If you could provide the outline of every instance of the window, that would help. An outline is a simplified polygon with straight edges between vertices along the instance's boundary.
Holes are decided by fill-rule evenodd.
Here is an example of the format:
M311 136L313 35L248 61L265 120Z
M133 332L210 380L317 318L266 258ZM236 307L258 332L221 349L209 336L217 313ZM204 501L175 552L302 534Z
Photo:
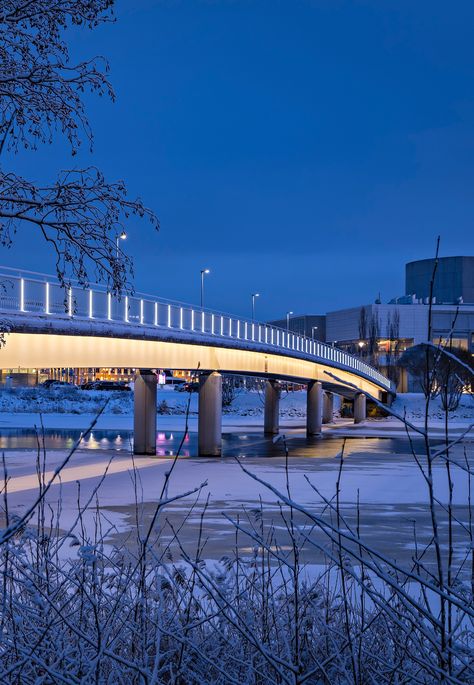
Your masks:
M453 334L450 338L446 333L445 335L437 333L433 338L433 344L438 345L449 348L450 346L464 350L468 350L468 340L467 335L463 334Z

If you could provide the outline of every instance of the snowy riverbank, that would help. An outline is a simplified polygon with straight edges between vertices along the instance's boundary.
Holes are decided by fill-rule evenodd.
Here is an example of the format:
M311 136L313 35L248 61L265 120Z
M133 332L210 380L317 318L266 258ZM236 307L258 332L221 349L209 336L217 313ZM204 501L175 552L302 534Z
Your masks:
M40 425L41 421L46 428L72 428L85 429L90 425L99 411L106 405L103 413L97 422L97 428L133 430L133 392L112 393L92 391L83 391L69 388L52 391L34 388L11 389L0 390L0 428L26 428ZM263 422L263 394L256 391L240 391L231 406L223 409L223 429L237 432L241 430L261 430ZM188 393L178 392L169 386L158 390L158 411L157 424L159 429L180 431L184 429L186 408L189 397ZM333 423L324 429L355 435L397 435L404 431L403 425L394 417L369 419L362 425L354 426L351 419L341 419L336 410ZM282 430L303 430L305 426L306 410L306 393L302 391L282 393L280 408L280 426ZM392 407L395 412L417 425L423 424L424 408L424 397L420 394L399 394ZM450 428L454 431L460 431L468 427L474 420L474 402L471 397L465 395L456 411L449 413ZM430 424L433 431L441 431L444 424L444 415L438 397L430 403ZM193 393L190 399L189 430L197 431L198 395Z

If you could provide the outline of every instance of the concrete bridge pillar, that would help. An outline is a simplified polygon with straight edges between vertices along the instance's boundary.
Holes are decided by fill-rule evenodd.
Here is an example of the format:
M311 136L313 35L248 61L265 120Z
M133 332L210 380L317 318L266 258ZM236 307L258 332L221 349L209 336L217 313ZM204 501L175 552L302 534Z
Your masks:
M317 381L309 381L307 388L307 437L318 435L321 433L322 426L323 396L322 383Z
M280 385L278 381L272 380L267 380L265 388L264 424L264 433L268 435L274 435L279 433L279 412L280 390Z
M354 398L353 410L354 418L354 423L357 424L362 422L366 420L366 396L361 393L357 393Z
M333 420L333 408L334 400L333 393L325 391L323 394L323 410L322 419L323 423L331 423Z
M199 405L198 428L198 450L199 456L221 456L222 450L221 419L222 421L222 376L216 372L201 374L199 380Z
M141 369L137 371L134 380L134 454L141 455L156 455L156 423L157 401L157 381L156 374L152 371L148 369Z

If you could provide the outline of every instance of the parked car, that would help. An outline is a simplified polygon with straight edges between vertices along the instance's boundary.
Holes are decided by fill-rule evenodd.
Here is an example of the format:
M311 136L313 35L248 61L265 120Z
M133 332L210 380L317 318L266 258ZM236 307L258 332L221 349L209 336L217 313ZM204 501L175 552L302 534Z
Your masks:
M82 385L81 388L87 390L110 391L125 391L130 392L131 388L123 382L115 381L99 381L101 380L87 383Z
M53 379L48 379L39 385L41 388L48 389L55 389L63 387L73 388L77 388L77 386L69 382L62 381Z
M97 381L89 381L80 385L80 388L84 390L89 390L93 389L96 382Z
M176 390L179 387L181 390L182 388L186 382L184 378L176 377L170 375L165 377L165 384L167 385L171 385L175 387Z
M199 382L197 381L193 381L189 382L186 382L180 385L175 387L175 390L182 392L198 392L199 388Z

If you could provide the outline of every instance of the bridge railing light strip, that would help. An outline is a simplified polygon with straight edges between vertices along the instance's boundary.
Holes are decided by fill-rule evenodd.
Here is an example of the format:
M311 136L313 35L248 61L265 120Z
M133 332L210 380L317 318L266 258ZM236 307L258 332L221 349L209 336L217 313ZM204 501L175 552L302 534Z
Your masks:
M23 278L21 278L20 281L20 311L23 312L25 311L25 282Z
M0 310L16 311L26 315L30 314L66 316L79 320L86 319L102 320L132 326L139 324L146 327L163 327L163 315L166 311L164 327L203 336L215 336L217 332L223 339L232 339L234 345L249 343L260 347L317 361L327 361L364 375L387 389L391 389L391 382L376 369L357 357L335 347L294 332L226 314L141 294L126 294L121 298L114 296L104 288L89 287L85 290L78 285L64 286L47 276L38 273L26 278L25 272L13 274L14 270L0 267L0 277L5 288L0 293ZM121 303L123 307L123 318L119 315Z

